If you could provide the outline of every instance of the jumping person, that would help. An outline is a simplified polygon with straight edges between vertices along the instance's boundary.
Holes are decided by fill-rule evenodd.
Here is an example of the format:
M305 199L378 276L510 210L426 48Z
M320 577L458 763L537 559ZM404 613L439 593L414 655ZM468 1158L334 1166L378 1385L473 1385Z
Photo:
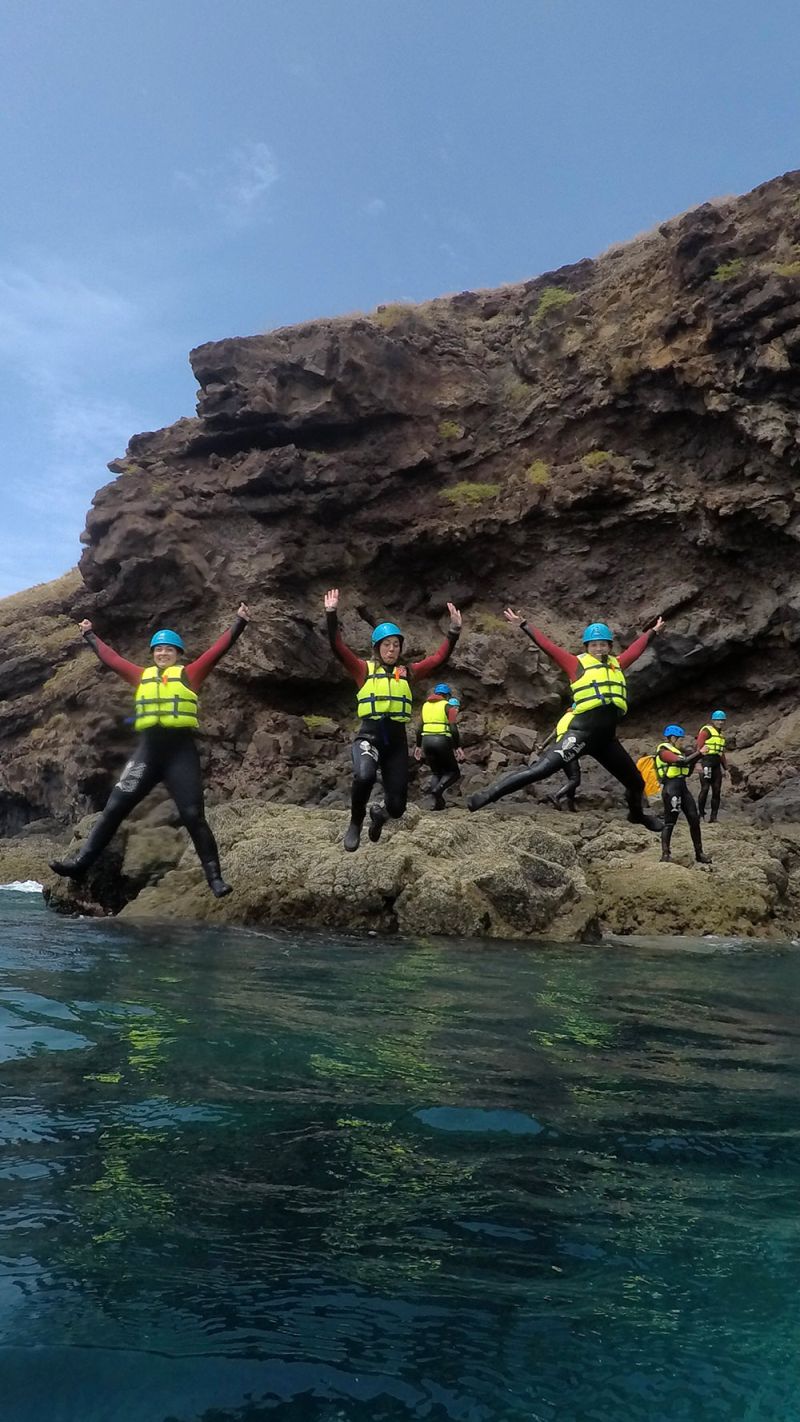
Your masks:
M674 828L682 810L687 820L697 863L710 864L712 859L703 852L700 821L697 805L688 787L688 775L701 756L698 751L686 757L682 753L682 742L686 732L677 724L668 724L664 730L664 738L654 754L656 772L661 783L664 812L664 823L661 836L662 844L661 863L671 862L670 844Z
M659 831L662 823L647 813L644 807L644 781L632 759L617 738L617 724L627 711L627 686L624 671L643 654L651 639L665 625L661 618L617 657L612 654L613 633L605 623L591 623L583 633L583 653L575 655L563 649L509 607L504 614L508 623L520 627L535 644L568 675L571 684L573 717L565 734L531 766L512 772L487 790L473 794L467 801L468 809L475 811L530 784L546 779L585 754L591 755L625 787L629 822L642 824L652 831Z
M710 823L717 822L720 805L723 772L727 770L725 752L726 738L723 733L727 719L726 713L720 709L711 713L710 722L701 727L696 739L696 747L702 754L700 765L701 788L699 793L698 806L701 819L705 818L705 812L709 789L711 793L711 806Z
M351 852L358 849L362 827L371 793L380 770L385 799L383 803L370 806L369 839L376 844L388 819L401 817L406 810L409 772L407 730L412 714L412 684L430 676L448 660L457 642L462 624L461 612L451 603L447 604L450 620L450 628L444 641L432 655L407 667L400 664L404 637L399 627L391 622L384 622L375 627L371 637L374 661L360 658L344 643L338 625L339 589L332 589L325 593L324 604L331 648L358 686L357 707L360 723L352 751L354 773L351 796L351 819L344 837L344 848Z
M420 726L417 732L417 743L414 753L416 760L424 759L431 770L433 777L429 788L433 798L433 810L442 812L445 808L444 791L454 785L462 777L458 762L464 758L460 745L460 736L457 720L460 703L447 683L439 683L422 705Z
M50 867L59 875L79 880L96 861L123 821L159 782L163 782L175 803L200 860L212 893L220 899L232 891L221 875L217 843L205 817L203 788L195 732L199 729L198 692L209 673L240 636L251 617L247 606L242 602L231 627L195 661L183 664L184 643L177 632L162 628L151 637L152 664L144 668L126 660L96 636L88 619L78 624L84 639L101 661L136 689L134 723L139 740L100 816L74 859L51 861Z

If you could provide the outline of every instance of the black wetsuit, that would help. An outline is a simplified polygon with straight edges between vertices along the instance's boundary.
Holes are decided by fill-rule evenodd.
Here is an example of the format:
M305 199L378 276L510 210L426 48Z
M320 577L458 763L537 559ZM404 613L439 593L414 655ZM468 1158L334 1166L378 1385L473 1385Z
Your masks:
M391 818L400 818L407 807L408 785L408 745L406 725L386 718L361 720L352 748L353 778L351 802L353 819L362 822L379 770L381 776L386 814Z
M674 828L682 811L687 820L696 858L702 861L703 855L700 821L698 808L685 777L673 777L664 781L662 787L662 800L664 812L664 825L662 831L662 855L668 859L670 852L670 844Z
M563 768L566 778L566 783L549 797L560 810L560 801L564 800L569 810L576 811L576 796L582 780L582 772L579 759L575 758L564 762Z
M711 794L711 822L716 822L720 808L723 771L721 755L703 755L701 759L701 786L699 794L698 805L700 815L704 817L709 791Z
M163 783L176 804L182 823L188 831L199 858L204 865L219 859L217 844L205 817L203 785L197 744L191 731L156 726L141 733L134 751L113 788L103 811L80 850L78 859L82 868L90 867L109 843L122 822L132 811L159 783Z
M461 777L461 771L454 752L460 747L460 733L455 721L450 723L450 733L427 733L420 727L417 733L417 745L421 747L425 761L432 771L432 779L427 791L433 796L435 809L444 809L444 792L458 782Z
M470 797L469 807L477 809L566 769L567 764L589 754L625 787L630 821L645 824L650 828L660 828L660 822L652 822L643 805L644 781L632 758L619 741L616 734L619 712L614 706L603 706L575 715L566 733L531 765L512 772L487 790Z

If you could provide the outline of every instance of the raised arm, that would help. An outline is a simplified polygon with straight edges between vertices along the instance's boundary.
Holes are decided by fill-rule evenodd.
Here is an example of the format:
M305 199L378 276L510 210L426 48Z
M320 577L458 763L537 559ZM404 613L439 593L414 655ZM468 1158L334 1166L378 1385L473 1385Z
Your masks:
M418 662L411 664L408 670L412 679L419 680L429 676L447 662L459 638L463 620L460 611L449 601L447 605L450 616L450 626L445 639L434 653Z
M345 643L339 630L338 613L339 589L329 589L324 596L324 603L328 636L331 648L334 654L357 684L361 686L366 679L367 673L367 663L356 655Z
M137 687L141 679L144 668L140 667L124 658L101 640L93 630L91 621L84 619L78 626L85 642L97 656L99 660L132 686Z
M575 655L558 646L539 629L526 621L521 615L510 608L505 608L504 615L506 621L513 626L518 626L534 643L543 652L567 675L570 681L574 681L580 672L580 665Z
M641 634L619 655L619 667L624 670L631 665L644 653L653 637L661 631L664 625L664 619L659 617L651 628Z
M241 603L231 627L224 632L210 648L186 666L186 680L193 691L197 692L213 668L239 638L250 620L250 613L246 603Z

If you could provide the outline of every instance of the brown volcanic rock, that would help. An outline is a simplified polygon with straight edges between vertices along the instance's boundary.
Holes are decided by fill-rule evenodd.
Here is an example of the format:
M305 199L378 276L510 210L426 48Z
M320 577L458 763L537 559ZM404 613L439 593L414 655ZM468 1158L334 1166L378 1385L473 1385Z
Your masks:
M129 746L129 690L101 670L73 633L75 619L88 614L102 636L138 661L153 627L178 623L193 650L207 644L247 596L256 620L204 691L205 756L212 796L335 804L346 792L354 691L328 652L320 607L326 585L342 587L344 635L365 647L371 619L386 613L404 622L411 657L437 643L450 594L464 604L467 627L448 675L463 696L468 785L522 759L528 737L547 735L565 699L563 678L499 617L504 602L522 605L557 638L573 646L588 617L607 616L625 639L662 608L670 614L668 631L633 671L629 738L639 749L651 745L665 719L679 718L693 730L718 703L762 729L774 737L777 767L800 769L779 729L793 701L800 613L796 568L800 518L800 174L788 174L739 199L705 205L604 256L514 286L214 343L191 354L199 386L198 417L134 439L88 514L81 576L0 604L0 827L9 834L36 815L76 818L99 807ZM756 798L774 789L780 774L752 743L742 751L739 773L744 793ZM308 716L334 721L323 736Z

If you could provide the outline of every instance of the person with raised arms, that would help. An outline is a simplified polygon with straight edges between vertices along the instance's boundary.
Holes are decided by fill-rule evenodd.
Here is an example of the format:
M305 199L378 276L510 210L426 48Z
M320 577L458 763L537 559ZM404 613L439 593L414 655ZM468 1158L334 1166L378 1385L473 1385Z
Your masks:
M123 658L96 635L89 619L79 623L80 634L102 662L135 689L134 729L140 738L96 823L74 859L51 861L50 866L57 874L77 880L95 863L125 818L162 781L173 798L183 824L190 835L212 893L220 899L232 891L222 877L216 840L205 816L202 777L195 735L199 728L199 690L212 669L238 639L251 619L247 605L241 602L232 626L203 654L187 664L184 659L185 646L178 632L162 628L151 637L152 662L144 668Z
M413 685L430 676L446 663L458 640L462 624L461 612L451 603L446 604L451 619L448 634L437 650L426 658L406 666L400 663L405 635L394 622L380 622L371 634L372 658L361 658L345 644L338 626L339 589L329 589L323 598L331 649L356 683L359 726L352 749L353 773L350 822L344 836L344 848L351 852L357 850L369 800L380 771L385 800L370 807L369 840L377 844L388 818L401 818L407 806L409 771L408 725L411 720Z
M572 698L572 718L564 734L531 765L510 773L494 785L469 797L467 807L474 812L528 785L546 779L565 768L567 763L588 754L619 780L625 789L629 822L641 824L657 833L661 828L661 821L650 815L644 808L644 781L632 758L617 739L617 725L627 712L628 700L625 672L644 652L652 639L664 625L661 617L616 657L613 653L613 634L607 623L595 622L587 626L582 636L583 652L575 655L559 646L514 610L507 608L504 615L509 624L519 627L569 678Z

